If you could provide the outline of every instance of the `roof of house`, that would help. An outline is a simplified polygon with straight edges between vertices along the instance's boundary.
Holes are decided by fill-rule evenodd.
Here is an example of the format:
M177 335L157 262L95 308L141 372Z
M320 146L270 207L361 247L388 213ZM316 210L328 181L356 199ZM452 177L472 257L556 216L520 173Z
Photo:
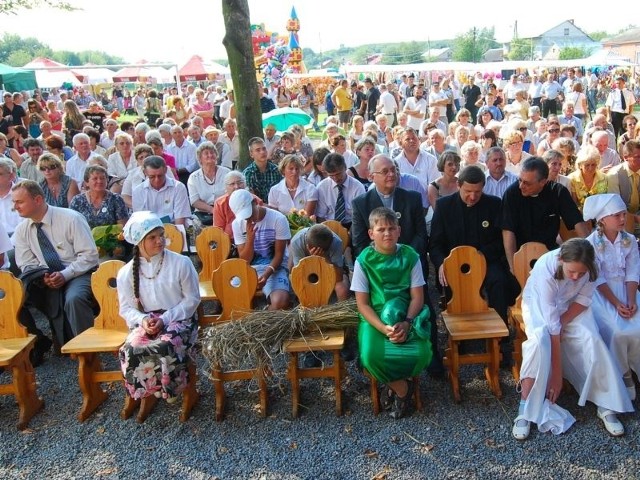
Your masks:
M426 58L435 58L439 57L448 52L452 50L449 46L444 48L432 49L427 50L421 55Z
M619 34L603 39L601 43L633 43L640 42L640 28L634 28L625 31Z
M504 51L502 47L498 48L488 49L482 56L485 61L490 62L496 61L500 61L504 60Z

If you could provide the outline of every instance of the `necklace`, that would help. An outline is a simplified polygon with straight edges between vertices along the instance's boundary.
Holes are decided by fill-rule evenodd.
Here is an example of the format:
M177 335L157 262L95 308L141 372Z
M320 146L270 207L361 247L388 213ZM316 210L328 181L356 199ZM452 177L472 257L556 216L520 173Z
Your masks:
M165 254L164 250L163 250L160 262L159 263L157 269L152 276L148 277L144 273L141 269L139 271L145 279L151 280L157 277L160 272L162 268Z
M206 175L203 170L203 178L206 184L210 185L211 186L215 185L216 179L216 175L214 174L212 183L211 181L210 183Z
M298 187L297 186L292 188L291 189L288 185L287 188L287 190L290 192L296 192ZM286 186L286 183L285 184Z

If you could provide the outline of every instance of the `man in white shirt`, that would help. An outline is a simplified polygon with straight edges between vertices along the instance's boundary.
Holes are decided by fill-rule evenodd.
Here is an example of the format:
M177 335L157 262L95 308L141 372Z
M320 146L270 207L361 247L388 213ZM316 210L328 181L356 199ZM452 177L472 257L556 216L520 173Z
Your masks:
M408 115L408 125L415 130L419 129L422 122L425 118L428 106L427 100L424 97L423 87L416 86L414 96L407 98L403 111Z
M82 186L84 182L84 174L87 167L89 159L93 158L95 155L91 148L89 137L83 133L78 133L73 138L73 144L76 154L67 161L66 168L66 174L68 175L77 182L79 186Z
M543 84L540 81L538 75L533 75L532 82L529 87L527 94L529 103L533 106L541 107L542 89Z
M239 159L240 151L240 143L239 136L237 132L237 125L236 120L232 118L229 118L225 120L223 125L224 131L220 136L220 141L228 145L230 152L230 157L231 164L227 164L223 163L223 166L234 170Z
M573 85L576 83L575 70L574 68L569 68L567 71L567 77L562 84L565 99L573 90Z
M610 92L605 103L610 121L613 125L616 138L617 138L625 132L623 121L625 116L632 113L636 100L633 92L625 87L626 83L625 78L619 75L616 79L616 86L618 87Z
M14 209L10 191L17 181L17 167L14 161L0 156L0 223L4 228L7 234L11 236L22 219Z
M104 121L105 127L105 131L101 135L100 146L107 149L115 145L115 138L119 133L123 133L118 129L118 124L116 120L111 118L109 118Z
M598 169L605 173L613 167L619 165L622 161L617 151L609 147L609 135L606 131L598 130L591 135L591 144L599 151L601 159Z
M439 81L432 82L432 89L429 95L429 108L431 109L438 108L441 115L439 118L441 122L447 123L446 111L446 107L448 102L448 98L445 92L441 90Z
M525 89L521 82L518 81L518 77L516 74L512 74L509 82L504 86L503 91L503 96L507 103L507 104L511 104L515 99L516 92L525 90Z
M191 212L187 189L182 183L167 177L167 167L163 158L158 156L151 156L144 159L143 168L146 176L146 180L134 188L132 194L132 201L133 211L143 211L148 210L155 213L166 223L173 223L177 225L185 225L187 219L191 218Z
M335 220L340 222L344 226L349 229L352 222L352 202L354 198L365 193L364 185L351 176L347 175L347 167L343 156L339 154L333 153L326 156L323 162L324 169L327 174L327 178L318 183L317 187L318 193L318 200L316 214L319 222L326 220ZM343 200L342 208L338 201L341 193Z
M398 106L395 98L389 91L388 86L383 83L379 88L380 92L380 96L378 104L378 109L380 113L384 114L387 118L387 126L393 126L395 122L395 116L398 110Z
M442 175L437 168L437 161L436 157L419 148L420 143L415 130L410 127L406 127L400 135L400 144L402 148L401 154L394 158L398 165L401 173L407 173L418 177L425 190L430 183L438 178Z
M186 187L189 175L199 168L196 156L196 146L192 143L187 141L184 136L184 130L178 125L171 127L171 134L174 141L166 148L167 152L175 158L176 168L180 182Z
M519 180L516 175L506 170L506 155L503 149L496 146L489 149L486 154L486 159L485 163L487 168L485 175L486 179L483 189L483 193L501 198L503 197L506 190L509 186Z
M57 342L61 345L93 325L94 314L93 307L94 302L91 289L91 274L98 265L98 252L88 224L83 216L74 210L47 205L41 188L35 181L25 180L12 187L12 197L16 211L26 220L18 225L14 234L15 254L16 263L26 277L33 270L36 277L24 281L28 300L50 319ZM36 275L34 271L42 267L49 269ZM32 326L27 326L27 330L32 330Z

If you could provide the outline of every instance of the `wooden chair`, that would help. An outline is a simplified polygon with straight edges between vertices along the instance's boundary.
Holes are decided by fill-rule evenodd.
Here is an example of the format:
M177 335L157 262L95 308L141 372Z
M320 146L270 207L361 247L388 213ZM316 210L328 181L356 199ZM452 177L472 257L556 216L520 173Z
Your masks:
M118 272L125 262L117 260L111 260L101 264L96 272L92 273L91 280L92 291L100 307L100 311L94 322L94 326L86 330L65 344L62 348L62 353L68 354L79 360L79 372L78 377L83 399L83 403L78 416L80 422L85 421L108 397L107 392L102 389L100 384L106 382L123 381L122 370L104 371L100 357L100 353L112 353L116 356L119 349L124 343L129 332L126 322L119 314L119 304L115 280ZM124 416L129 402L125 402L125 408L120 415Z
M627 212L626 214L625 231L630 234L633 235L635 234L635 228L636 224L635 215L631 213Z
M452 293L452 297L442 315L448 334L448 348L446 349L444 362L448 367L455 402L461 401L458 375L460 366L468 364L485 364L485 375L495 396L500 398L502 394L499 383L499 363L500 359L499 338L508 337L509 331L501 318L494 310L489 308L479 292L486 273L486 261L483 255L473 247L461 246L453 249L444 262L444 271ZM486 339L486 352L474 354L459 354L460 341Z
M345 334L343 330L310 332L303 337L291 339L283 344L283 350L290 354L287 376L291 382L292 394L292 417L298 417L300 397L300 378L333 378L335 383L336 405L336 415L342 415L342 398L341 383L345 373L344 364L340 353L344 345ZM299 300L301 307L310 308L316 308L327 304L333 292L335 285L335 268L323 258L318 256L310 256L302 259L291 271L291 282L293 289ZM301 368L298 362L300 352L332 351L333 360L332 365L327 367Z
M322 223L332 230L332 232L339 236L342 241L343 254L349 245L349 231L339 222L335 220L327 220Z
M574 228L574 230L569 230L564 222L561 218L560 222L559 231L559 235L562 241L564 242L572 238L574 238L578 237L578 235Z
M181 231L174 225L169 223L165 223L164 226L166 242L166 248L171 251L177 253L181 254L184 250L184 239Z
M514 254L513 264L514 270L514 274L523 290L533 266L538 258L548 251L544 244L536 242L527 242ZM514 306L509 309L509 323L513 328L515 333L513 345L513 360L512 373L516 382L520 380L520 369L522 362L522 344L526 339L524 323L522 315L522 292L518 297Z
M231 240L224 230L218 227L209 226L203 229L196 239L196 252L202 263L202 268L199 274L199 286L201 301L198 311L199 324L202 325L210 324L216 317L211 315L205 316L202 302L214 300L217 298L212 286L211 278L213 273L228 256L231 249Z
M222 312L218 320L219 322L230 321L240 318L252 309L253 295L257 288L257 273L244 259L226 259L213 273L212 278L213 289L222 304ZM267 388L264 369L260 367L242 370L225 371L223 365L214 365L212 374L216 395L216 420L221 421L224 417L226 396L223 383L230 381L256 379L260 390L260 413L265 418L267 414Z
M29 355L35 344L36 336L28 334L25 328L19 323L18 316L24 300L24 293L21 281L7 271L0 271L0 367L7 369L12 377L12 382L8 384L0 384L0 395L14 395L18 404L19 410L18 429L23 430L27 427L32 417L43 408L45 402L37 395L35 373L30 360Z

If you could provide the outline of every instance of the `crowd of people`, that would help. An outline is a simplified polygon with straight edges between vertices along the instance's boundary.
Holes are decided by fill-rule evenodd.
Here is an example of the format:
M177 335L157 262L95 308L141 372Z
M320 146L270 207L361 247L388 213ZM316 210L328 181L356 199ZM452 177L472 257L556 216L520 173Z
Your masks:
M640 269L635 232L626 233L627 215L640 221L640 127L632 112L636 99L620 75L601 108L592 97L594 73L568 68L557 81L555 72L526 84L515 74L500 90L492 78L442 76L426 85L411 73L387 83L340 80L319 100L311 84L302 86L294 101L313 118L309 126L296 125L280 133L272 123L248 142L250 164L242 171L233 93L218 86L139 90L132 97L116 85L111 100L113 112L82 89L75 93L52 90L44 101L40 92L5 93L0 131L0 262L24 280L28 305L40 309L51 322L52 340L39 330L28 308L21 309L20 320L37 338L31 361L39 365L53 345L57 348L92 325L94 303L89 278L100 262L92 228L119 224L128 243L130 261L117 277L121 312L132 331L120 355L127 390L133 398L161 397L173 402L189 382L186 361L197 336L198 279L191 261L165 249L163 224L218 226L231 237L234 254L253 265L270 310L289 309L295 303L289 280L289 269L305 255L321 255L336 268L335 299L355 296L361 318L357 336L350 340L345 359L359 358L362 366L381 382L383 405L395 419L409 412L413 377L426 368L434 377L445 373L437 337L437 317L427 286L435 283L445 302L451 293L442 263L459 244L476 247L488 261L482 294L505 322L521 288L514 276L513 255L525 242L542 242L550 252L538 261L522 294L527 340L523 346L522 399L512 433L519 441L528 437L532 422L543 431L563 432L574 422L571 414L556 404L565 377L579 393L579 406L593 401L608 432L616 437L625 431L616 414L633 411L634 375L640 373L640 324L636 301ZM261 102L263 111L290 106L293 99L282 85L263 87ZM316 224L292 235L287 217L294 208ZM320 104L327 109L322 141L314 146L304 127L317 129ZM348 246L322 222L334 220L350 232ZM135 123L117 120L129 107L138 118ZM582 239L560 240L561 226ZM500 345L504 365L510 362L507 340ZM318 366L316 354L302 357L306 367Z

